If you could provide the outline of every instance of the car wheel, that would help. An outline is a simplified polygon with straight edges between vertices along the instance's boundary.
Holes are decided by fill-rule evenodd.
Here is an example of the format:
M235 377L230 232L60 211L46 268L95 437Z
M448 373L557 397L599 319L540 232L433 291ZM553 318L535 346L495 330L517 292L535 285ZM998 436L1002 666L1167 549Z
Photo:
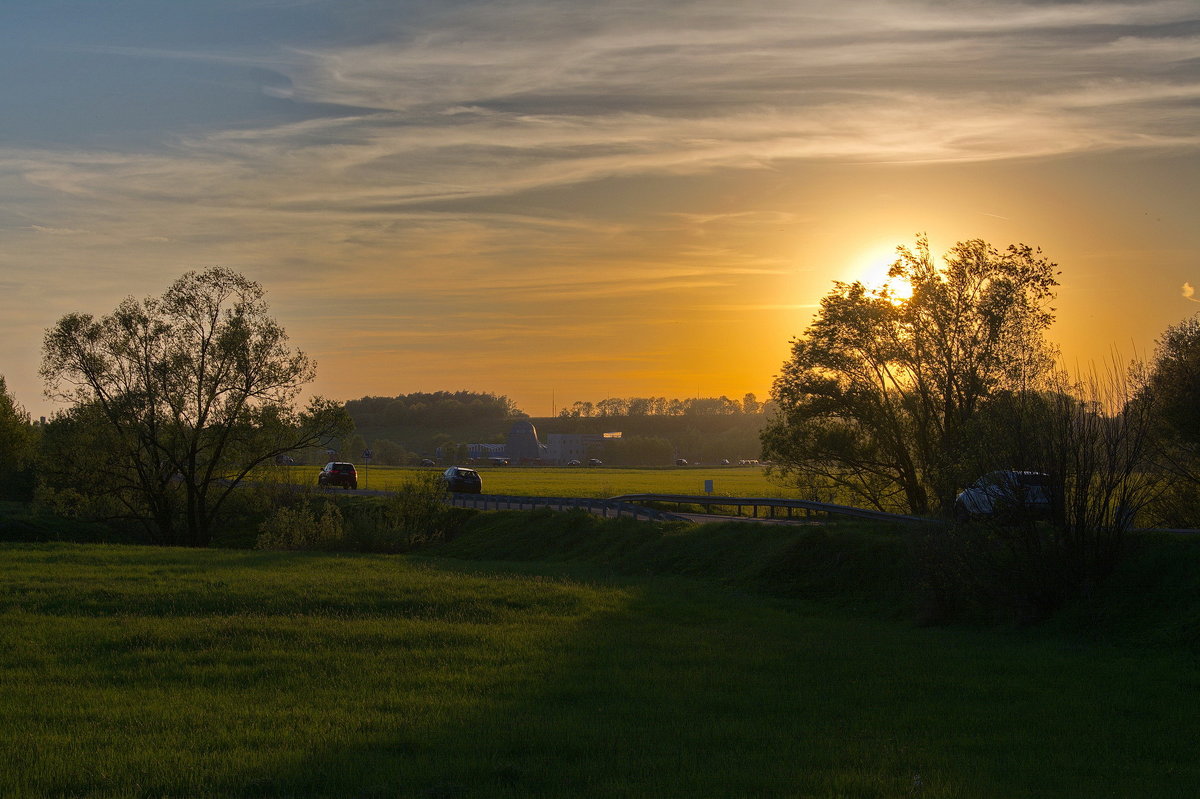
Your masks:
M357 483L355 482L351 483L347 486L349 490L357 490Z

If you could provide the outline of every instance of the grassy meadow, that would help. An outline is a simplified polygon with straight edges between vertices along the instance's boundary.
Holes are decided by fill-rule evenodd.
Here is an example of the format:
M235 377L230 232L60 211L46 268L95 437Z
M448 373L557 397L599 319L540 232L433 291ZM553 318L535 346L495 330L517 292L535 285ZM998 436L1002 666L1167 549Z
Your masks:
M1042 630L923 628L853 604L812 601L759 591L732 572L708 578L738 529L752 531L749 548L766 554L803 543L779 538L800 533L730 525L720 534L685 527L651 535L633 524L596 523L586 554L566 556L562 523L544 535L520 534L522 516L509 514L503 526L486 526L423 557L166 549L61 543L0 545L0 659L0 797L531 797L996 797L1195 796L1200 788L1198 666L1194 650L1165 646L1134 647ZM870 534L885 555L892 533ZM500 560L506 536L520 559Z
M476 466L482 478L484 492L505 495L604 498L633 493L704 494L704 480L714 480L714 494L729 496L777 497L789 495L786 489L768 480L762 466L714 466L649 468L603 467L560 467ZM359 489L394 490L413 475L444 471L442 467L404 467L372 466L368 469L361 462L357 465ZM283 471L296 484L315 484L319 466L294 466Z

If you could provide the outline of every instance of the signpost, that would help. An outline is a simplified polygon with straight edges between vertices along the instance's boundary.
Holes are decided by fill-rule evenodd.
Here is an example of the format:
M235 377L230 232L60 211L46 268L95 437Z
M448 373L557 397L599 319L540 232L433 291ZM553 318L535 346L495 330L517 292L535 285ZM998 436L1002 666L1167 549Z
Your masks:
M373 451L367 448L362 454L364 462L364 488L369 488L369 465L373 455Z

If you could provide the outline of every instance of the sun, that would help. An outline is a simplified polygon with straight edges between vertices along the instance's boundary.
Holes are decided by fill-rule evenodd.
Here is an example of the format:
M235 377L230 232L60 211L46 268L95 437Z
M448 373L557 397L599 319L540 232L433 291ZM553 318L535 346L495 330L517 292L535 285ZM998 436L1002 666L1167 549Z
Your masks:
M889 278L888 271L898 258L895 245L886 245L880 244L861 249L850 261L847 268L847 280L860 282L869 289L881 289L887 287L892 298L898 301L909 299L912 294L912 287L905 279Z

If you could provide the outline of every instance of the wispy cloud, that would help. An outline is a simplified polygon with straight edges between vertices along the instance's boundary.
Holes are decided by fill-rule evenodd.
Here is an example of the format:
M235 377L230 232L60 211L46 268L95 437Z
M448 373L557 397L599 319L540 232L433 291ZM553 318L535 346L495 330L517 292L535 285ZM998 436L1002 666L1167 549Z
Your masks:
M1185 282L1182 286L1181 291L1181 296L1184 298L1194 302L1200 302L1200 299L1195 297L1195 289L1189 282Z
M85 234L86 231L77 229L53 227L40 225L29 225L28 229L41 234L60 236L72 236Z
M927 0L850 3L785 0L650 2L639 5L509 0L502 2L384 4L332 34L271 32L168 46L166 39L72 42L91 57L154 66L174 62L179 76L209 65L272 113L234 115L178 126L136 145L78 134L63 145L0 143L0 192L26 209L0 227L17 245L0 254L0 269L32 271L31 286L68 304L85 294L71 277L86 263L93 300L145 286L156 272L223 262L284 285L282 306L310 320L339 315L399 352L392 330L429 340L428 327L393 317L376 306L390 304L424 320L459 319L463 348L497 304L510 308L532 326L588 334L563 319L597 315L624 332L659 306L747 313L811 309L781 290L795 254L761 241L822 224L819 208L764 201L787 170L845 165L950 165L1113 153L1191 153L1200 147L1200 10L1193 1L943 3ZM759 194L725 194L715 179L749 173L763 177ZM58 129L88 131L88 123L60 102L52 118ZM485 340L535 334L499 323ZM304 3L263 2L255 10L283 14ZM178 91L218 91L231 86L179 84ZM134 97L143 89L135 80L110 87ZM51 41L39 52L48 60L68 45ZM770 301L744 300L753 291Z

